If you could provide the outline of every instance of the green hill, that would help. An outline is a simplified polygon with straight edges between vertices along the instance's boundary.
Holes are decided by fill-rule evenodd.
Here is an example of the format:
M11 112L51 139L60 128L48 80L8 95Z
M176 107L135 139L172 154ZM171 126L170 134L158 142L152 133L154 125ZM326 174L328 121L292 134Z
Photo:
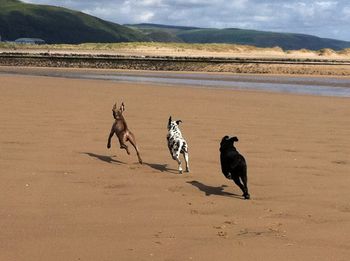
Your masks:
M153 41L158 42L176 42L181 43L185 42L177 35L179 34L186 31L200 29L196 27L173 26L157 24L143 23L142 23L140 24L128 24L124 25L127 26L144 34L148 37Z
M246 30L233 28L223 29L196 28L192 27L169 26L153 24L136 24L134 25L127 25L132 28L137 29L146 34L151 38L156 32L160 32L168 34L170 39L176 39L177 42L194 43L224 43L250 45L261 47L273 47L278 46L286 50L306 49L315 50L319 50L325 48L330 48L336 50L338 50L350 47L350 42L331 39L322 38L310 35L301 34L269 32L252 30Z
M149 24L121 25L103 20L96 17L79 12L59 7L44 5L37 5L24 3L18 0L0 0L0 35L3 40L13 41L18 38L40 38L44 40L48 43L53 43L57 44L62 43L72 44L83 43L136 42L144 41L167 42L202 43L224 43L250 45L261 47L273 47L278 46L286 50L304 49L317 50L325 48L330 48L336 50L350 48L350 42L321 38L315 36L299 34L268 32L252 30L245 30L232 28L226 29L217 29Z
M0 0L0 34L3 40L13 40L24 37L35 38L40 38L44 40L48 43L73 43L96 42L119 42L142 41L147 41L148 38L136 31L121 25L103 20L83 13L64 8L44 5L27 4L17 0Z

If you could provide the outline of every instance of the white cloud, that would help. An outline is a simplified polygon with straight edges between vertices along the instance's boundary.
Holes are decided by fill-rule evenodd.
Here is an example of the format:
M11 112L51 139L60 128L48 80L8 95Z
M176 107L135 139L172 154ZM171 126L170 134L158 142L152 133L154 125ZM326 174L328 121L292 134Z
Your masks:
M142 22L148 22L152 21L153 16L154 18L154 13L149 11L145 12L144 12L139 15L139 20L137 21Z

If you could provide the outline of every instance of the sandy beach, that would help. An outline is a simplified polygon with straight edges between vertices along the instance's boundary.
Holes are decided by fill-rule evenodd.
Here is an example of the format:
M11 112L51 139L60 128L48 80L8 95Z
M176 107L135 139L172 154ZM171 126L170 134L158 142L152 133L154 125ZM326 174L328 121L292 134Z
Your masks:
M1 198L0 260L12 261L25 260L165 260L169 261L186 260L318 260L348 260L350 255L350 137L350 99L248 91L221 90L119 83L108 81L0 75L0 134ZM248 183L252 200L243 200L239 188L221 175L219 161L219 141L226 134L238 136L237 149L246 157L248 164ZM140 165L133 149L130 156L120 149L115 136L110 151L106 147L107 139L113 120L111 109L113 104L122 101L126 104L124 115L137 140L144 163ZM171 159L166 143L167 121L170 115L183 121L181 129L189 144L191 174L177 175L176 162Z

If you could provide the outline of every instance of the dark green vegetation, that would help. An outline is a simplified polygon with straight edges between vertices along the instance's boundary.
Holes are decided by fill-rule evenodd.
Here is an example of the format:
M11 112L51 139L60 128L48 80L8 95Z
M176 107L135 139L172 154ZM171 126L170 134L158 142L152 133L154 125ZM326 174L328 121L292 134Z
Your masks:
M26 37L35 38L40 38L44 40L48 43L72 43L95 42L119 42L142 41L148 40L144 35L126 27L115 23L108 22L92 16L80 12L58 7L41 5L27 4L17 0L0 0L0 34L3 40L8 40L12 41L18 38Z
M130 27L138 30L150 36L162 33L162 36L164 40L189 43L230 43L246 45L251 45L259 47L273 47L278 46L286 50L295 50L302 49L317 50L325 48L330 48L335 50L339 50L350 47L350 42L331 39L321 38L314 36L301 34L269 32L252 30L246 30L233 28L221 29L198 28L192 27L184 27L168 26L152 24L137 24L135 25L127 25ZM168 39L165 38L167 34Z
M141 23L143 24L126 24L127 27L137 30L141 33L143 33L149 37L152 41L161 42L171 42L182 43L186 42L178 35L187 31L198 30L200 30L200 28L194 27L172 26L156 24ZM189 42L187 43L191 43L193 42Z
M340 50L346 48L350 48L350 42L321 38L309 35L285 33L281 33L236 29L214 29L190 27L171 26L152 24L121 25L103 20L80 12L58 7L43 5L26 4L18 0L0 0L0 34L3 40L13 41L18 38L28 37L29 38L40 38L51 44L103 43L152 41L157 42L196 43L224 43L250 45L260 47L273 47L278 46L286 50L295 50L300 49L319 50L325 48L330 48L336 50Z

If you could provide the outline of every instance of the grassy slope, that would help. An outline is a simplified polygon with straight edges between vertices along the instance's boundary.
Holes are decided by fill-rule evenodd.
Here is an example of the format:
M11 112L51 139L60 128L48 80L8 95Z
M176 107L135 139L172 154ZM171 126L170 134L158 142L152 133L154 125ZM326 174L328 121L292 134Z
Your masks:
M177 42L196 43L228 43L248 45L253 45L259 47L273 47L278 46L286 50L304 49L317 50L324 48L331 48L335 50L338 50L350 47L350 42L341 41L330 39L321 38L309 35L286 33L266 32L262 31L237 29L233 28L229 29L211 29L187 27L182 27L146 24L132 25L132 27L136 28L146 33L153 32L165 32L171 35L179 41Z
M178 33L177 36L186 42L195 43L228 43L247 44L262 47L269 47L278 46L284 49L301 49L303 48L313 50L318 50L324 48L331 48L337 50L350 47L350 42L321 38L309 35L286 33L281 33L257 31L253 30L229 29L198 29Z
M118 42L141 41L149 40L144 35L124 26L102 20L98 18L78 12L63 8L51 6L27 4L16 0L0 0L0 33L3 39L12 40L22 37L34 37L41 38L50 43L71 43L94 42Z
M133 25L127 24L126 26L133 29L145 34L154 41L157 42L169 42L180 43L184 41L176 35L177 33L181 32L186 28L184 27L168 26L162 25L158 25L143 23L145 24L141 24Z

